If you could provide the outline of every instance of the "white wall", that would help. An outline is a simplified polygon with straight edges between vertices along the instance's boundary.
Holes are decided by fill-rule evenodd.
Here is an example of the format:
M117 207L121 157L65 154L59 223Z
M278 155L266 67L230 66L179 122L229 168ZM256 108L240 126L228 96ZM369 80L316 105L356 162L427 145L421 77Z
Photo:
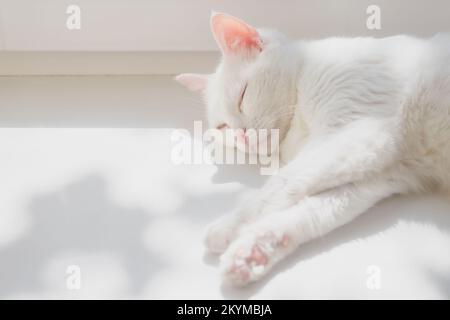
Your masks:
M363 35L382 36L400 33L407 33L427 36L439 31L450 31L450 0L287 0L283 1L269 0L262 1L254 0L231 1L205 0L21 0L0 0L0 50L49 51L74 50L115 51L190 51L215 50L215 45L209 32L208 26L210 10L223 11L242 17L256 26L264 26L275 27L293 37L321 37L335 35ZM66 30L66 9L69 4L78 4L82 10L82 29L77 31ZM372 31L366 29L366 9L369 4L378 4L382 10L382 30Z

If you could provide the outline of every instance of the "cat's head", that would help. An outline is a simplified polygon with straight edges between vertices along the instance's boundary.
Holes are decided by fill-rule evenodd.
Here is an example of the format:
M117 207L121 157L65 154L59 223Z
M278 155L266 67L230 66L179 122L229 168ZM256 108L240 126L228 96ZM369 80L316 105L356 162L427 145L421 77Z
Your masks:
M203 95L207 108L208 123L211 128L226 129L234 129L237 143L245 146L247 152L259 152L261 143L266 143L269 139L271 129L278 129L280 141L284 138L289 128L296 101L296 56L294 47L289 43L283 35L273 31L256 29L238 18L222 13L211 13L211 31L222 53L222 59L215 72L209 75L195 74L183 74L176 76L177 80L191 90L196 91ZM258 139L253 139L255 132L259 132L265 128L269 134L264 137L260 135ZM277 146L269 145L269 151L273 151ZM248 139L251 133L253 138Z

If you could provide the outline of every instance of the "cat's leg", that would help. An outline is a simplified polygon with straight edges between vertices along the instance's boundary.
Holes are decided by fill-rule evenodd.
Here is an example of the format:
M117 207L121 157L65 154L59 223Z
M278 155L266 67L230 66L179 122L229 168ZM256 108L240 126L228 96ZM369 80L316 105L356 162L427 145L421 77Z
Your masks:
M394 120L360 120L331 134L323 134L312 137L305 147L293 160L280 170L278 174L270 178L258 196L253 199L253 203L249 205L255 210L263 213L277 211L294 205L305 196L312 195L339 186L376 176L396 164L402 156L402 136L400 128Z
M348 184L311 196L305 197L297 204L285 210L268 214L261 219L243 229L240 236L232 243L221 257L221 268L226 282L240 286L259 279L269 271L273 265L288 255L301 244L325 234L338 227L350 221L381 200L394 194L407 192L409 188L407 182L395 180L389 177L385 177L363 182Z
M223 216L208 226L204 242L207 250L212 253L219 254L224 252L232 241L236 238L239 231L243 224L247 222L246 219L240 211L236 211L234 212Z
M256 197L249 192L247 201L242 201L241 205L234 211L221 217L208 226L206 233L205 240L204 240L206 248L209 252L218 254L223 253L231 242L235 240L244 226L256 220L257 216L257 209L252 207L253 202L248 200Z
M313 137L304 149L286 166L282 168L278 174L270 178L261 191L252 196L233 214L225 216L208 228L205 244L209 251L216 253L222 253L239 234L239 230L245 223L260 218L265 214L286 209L296 204L305 196L314 194L341 185L361 180L365 177L373 176L395 163L399 156L401 143L398 128L395 124L387 120L382 121L370 120L360 120L360 121L326 136Z

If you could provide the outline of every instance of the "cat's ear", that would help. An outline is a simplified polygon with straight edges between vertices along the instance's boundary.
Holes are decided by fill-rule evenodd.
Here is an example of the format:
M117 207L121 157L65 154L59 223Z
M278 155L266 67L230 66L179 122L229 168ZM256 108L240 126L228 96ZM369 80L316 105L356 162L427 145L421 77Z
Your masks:
M211 12L211 22L210 22L213 35L223 54L225 55L232 54L236 54L247 51L254 51L258 52L262 50L262 41L256 29L243 21L235 17L222 13Z
M189 90L197 92L203 92L206 87L208 79L208 75L198 74L187 73L185 74L181 74L176 76L175 79L177 81L189 89Z

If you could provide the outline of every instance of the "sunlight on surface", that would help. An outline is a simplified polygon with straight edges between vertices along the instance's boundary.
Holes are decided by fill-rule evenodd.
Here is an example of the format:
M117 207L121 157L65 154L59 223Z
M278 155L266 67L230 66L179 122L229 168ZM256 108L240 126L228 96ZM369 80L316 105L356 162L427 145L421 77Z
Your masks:
M146 283L134 284L139 290L129 290L130 282L144 282L148 276L132 280L129 273L140 274L150 272L161 263L169 270L173 269L181 273L197 269L199 278L206 269L212 271L218 285L219 280L214 269L206 267L198 268L204 251L201 247L204 225L232 206L235 197L242 187L239 183L214 184L211 179L218 169L212 165L174 166L170 160L170 129L18 129L0 129L0 143L2 150L0 173L6 183L2 184L1 244L0 257L9 258L9 263L1 265L4 272L16 272L0 289L1 296L37 297L41 296L70 298L121 297L127 294L138 295ZM83 288L79 292L66 289L66 267L74 263L80 266L83 276ZM120 237L129 244L116 243L114 233L127 234L128 238ZM29 263L28 267L13 268L24 261ZM141 247L135 254L124 253L122 246L131 252ZM153 253L149 259L144 259L145 251ZM220 205L221 197L227 202ZM138 213L140 222L135 222Z
M255 298L392 298L397 297L450 298L450 214L450 203L440 196L393 198L380 204L353 222L320 239L304 245L259 283L244 289L232 289L221 285L217 257L204 255L203 238L206 226L220 216L231 212L244 192L261 186L264 181L256 168L247 166L173 165L170 160L171 130L162 127L190 127L199 114L182 103L188 100L168 79L120 79L52 79L35 77L31 79L0 80L14 85L8 95L12 105L6 106L5 118L0 119L4 125L45 126L84 124L98 126L106 125L147 124L141 128L0 128L0 293L0 297L39 298ZM82 290L67 289L67 268L77 264L81 270ZM381 290L369 290L367 267L377 265L381 272ZM68 97L79 94L81 110L74 111L78 105L71 104L62 109L58 108ZM118 91L126 84L131 89L119 99L110 96L112 91ZM14 90L25 89L30 96L21 100L14 99ZM46 101L55 88L59 88L62 95ZM166 113L167 104L161 101L171 101L174 113ZM103 117L108 109L115 110L108 120ZM130 100L137 115L130 115ZM97 102L89 100L95 90Z

